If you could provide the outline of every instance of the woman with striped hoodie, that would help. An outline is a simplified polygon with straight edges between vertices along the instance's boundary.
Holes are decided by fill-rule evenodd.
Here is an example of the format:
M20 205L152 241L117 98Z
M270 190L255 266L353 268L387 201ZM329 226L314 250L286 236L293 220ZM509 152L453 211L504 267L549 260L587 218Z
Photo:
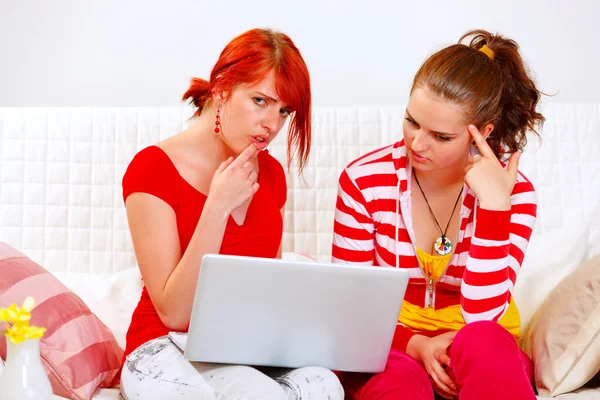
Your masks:
M375 375L340 373L348 398L364 399L432 400L439 397L466 400L535 399L532 383L532 362L517 346L520 329L519 313L511 295L531 235L536 216L536 198L533 185L518 169L519 156L526 143L526 134L542 124L544 119L536 109L541 94L528 74L515 41L479 30L466 33L456 44L443 49L428 58L415 76L403 122L403 140L364 155L347 166L340 176L335 218L332 254L334 262L403 268L409 270L410 278L385 372Z

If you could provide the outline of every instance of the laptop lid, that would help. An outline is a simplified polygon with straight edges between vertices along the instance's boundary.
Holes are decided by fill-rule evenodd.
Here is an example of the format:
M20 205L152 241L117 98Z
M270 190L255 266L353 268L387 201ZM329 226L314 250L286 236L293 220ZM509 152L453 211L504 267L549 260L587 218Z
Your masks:
M297 368L307 366L321 366L333 370L363 372L379 372L384 369L391 345L408 280L408 271L393 268L307 262L220 255L205 255L202 261L184 356L190 361Z

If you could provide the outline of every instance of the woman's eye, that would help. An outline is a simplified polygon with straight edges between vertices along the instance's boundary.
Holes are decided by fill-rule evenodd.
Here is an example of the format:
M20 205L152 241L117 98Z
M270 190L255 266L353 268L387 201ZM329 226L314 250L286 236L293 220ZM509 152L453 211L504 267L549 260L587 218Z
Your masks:
M286 109L281 109L280 112L281 115L285 117L289 116L290 114L290 110Z
M436 137L438 140L445 141L449 141L452 140L448 137L439 135L436 135Z
M264 98L258 97L254 97L253 99L256 104L261 106L266 104L266 100Z

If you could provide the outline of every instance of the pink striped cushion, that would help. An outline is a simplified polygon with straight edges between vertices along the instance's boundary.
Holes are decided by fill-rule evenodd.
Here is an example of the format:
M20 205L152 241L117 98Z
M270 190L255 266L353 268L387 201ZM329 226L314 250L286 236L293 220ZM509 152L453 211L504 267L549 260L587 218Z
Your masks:
M107 387L118 383L121 361L123 353L111 331L94 315L81 299L68 289L50 273L21 253L0 241L0 307L6 307L13 303L20 305L27 296L34 296L37 306L32 312L31 324L48 328L41 340L41 356L55 395L77 400L91 399L98 388ZM6 358L6 337L1 337L0 342L0 357Z

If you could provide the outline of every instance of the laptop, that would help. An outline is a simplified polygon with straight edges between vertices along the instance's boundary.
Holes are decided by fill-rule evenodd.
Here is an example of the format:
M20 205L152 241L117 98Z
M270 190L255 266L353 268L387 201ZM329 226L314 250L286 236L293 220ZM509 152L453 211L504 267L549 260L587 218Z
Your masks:
M183 334L171 333L171 338L182 350L187 361L293 368L309 366L321 366L332 370L374 373L384 371L409 277L407 271L394 268L308 262L210 254L203 257L187 336Z

